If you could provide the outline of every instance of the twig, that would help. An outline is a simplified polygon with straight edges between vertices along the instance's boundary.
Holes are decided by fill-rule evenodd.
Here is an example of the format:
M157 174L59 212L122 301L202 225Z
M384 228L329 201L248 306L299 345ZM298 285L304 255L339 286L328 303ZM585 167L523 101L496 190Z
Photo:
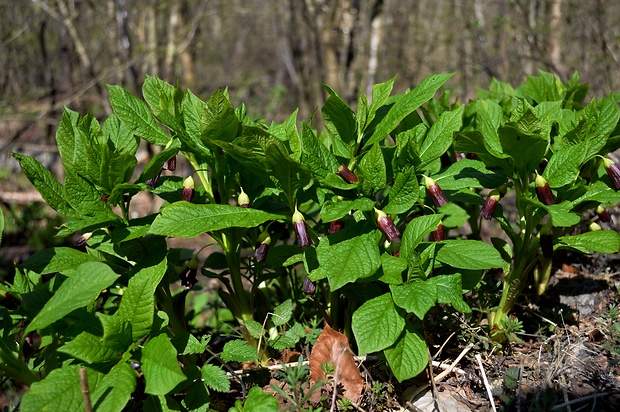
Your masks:
M497 412L490 384L489 384L482 362L480 354L476 354L475 357L477 361L480 368L483 380L492 408L494 412Z
M551 411L560 410L570 405L585 401L592 399L596 400L600 397L606 396L609 394L605 393L596 393L594 394L575 399L572 400L558 405L556 405L550 409Z
M81 389L84 405L85 412L93 412L92 404L91 402L90 393L88 385L87 372L86 368L80 368L79 371Z
M435 377L435 383L439 383L446 376L451 373L460 360L475 346L471 343L467 346L463 350L451 365L450 365L441 373ZM446 365L441 365L444 366Z

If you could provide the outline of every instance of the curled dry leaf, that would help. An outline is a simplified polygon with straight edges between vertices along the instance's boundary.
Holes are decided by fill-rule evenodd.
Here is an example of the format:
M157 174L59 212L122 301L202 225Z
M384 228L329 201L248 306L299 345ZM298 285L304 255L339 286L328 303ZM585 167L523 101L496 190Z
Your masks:
M326 377L322 367L323 364L329 364L333 365L334 371L334 379L336 384L341 384L344 389L344 397L356 403L361 395L364 384L361 374L354 360L353 355L349 347L348 339L341 333L332 329L329 325L325 325L324 329L317 339L310 356L310 375L313 382L321 380L325 381Z

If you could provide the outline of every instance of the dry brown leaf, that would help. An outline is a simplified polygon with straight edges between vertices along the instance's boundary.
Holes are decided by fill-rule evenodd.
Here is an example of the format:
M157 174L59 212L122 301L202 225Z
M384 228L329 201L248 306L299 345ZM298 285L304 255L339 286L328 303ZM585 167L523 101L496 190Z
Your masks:
M326 325L317 340L312 350L309 363L311 380L315 382L321 380L326 381L326 376L321 366L324 364L332 364L334 368L334 378L336 384L341 384L345 391L343 396L351 401L356 402L360 398L364 383L361 374L354 360L353 355L349 347L348 339L341 333Z

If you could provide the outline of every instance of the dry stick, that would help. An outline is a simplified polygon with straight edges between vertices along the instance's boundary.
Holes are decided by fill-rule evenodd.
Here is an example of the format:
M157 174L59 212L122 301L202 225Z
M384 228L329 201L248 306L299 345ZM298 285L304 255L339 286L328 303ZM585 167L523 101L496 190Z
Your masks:
M570 405L585 401L592 399L596 401L599 397L603 397L608 395L608 393L596 393L594 394L575 399L571 400L571 401L556 405L550 409L552 411L561 410L566 407Z
M84 368L80 368L79 371L81 389L84 405L85 412L93 412L93 411L88 384L87 374L87 370Z
M476 354L475 357L477 361L480 368L483 380L492 408L494 412L498 412L497 411L494 401L491 388L486 375L482 362L480 354Z
M454 368L460 361L474 346L474 345L470 343L467 347L465 347L461 353L459 355L454 361L452 364L441 373L435 377L435 383L439 383L446 376L452 372Z

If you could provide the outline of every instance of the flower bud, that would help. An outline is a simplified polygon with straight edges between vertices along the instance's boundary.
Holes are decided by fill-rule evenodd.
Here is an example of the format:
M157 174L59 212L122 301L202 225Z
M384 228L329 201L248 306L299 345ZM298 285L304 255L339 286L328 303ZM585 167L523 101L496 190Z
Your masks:
M330 226L328 230L328 235L339 231L343 229L345 225L344 221L342 219L338 219L331 222L330 221Z
M344 165L343 164L338 167L338 171L335 173L337 174L341 177L348 183L357 183L358 179L356 175Z
M163 166L162 165L162 170L175 171L176 169L176 155L175 155L165 162Z
M161 175L161 169L156 176L146 181L145 184L153 188L155 187Z
M545 258L550 259L553 257L553 238L551 234L545 234L541 233L540 236L540 245L542 253Z
M104 194L100 196L99 200L105 203L107 203L110 196L110 194Z
M268 248L271 242L271 238L268 231L264 231L259 235L258 239L253 256L257 262L262 262L265 260L268 250Z
M183 183L182 200L186 201L191 202L193 196L194 190L194 181L191 175L185 179Z
M181 284L184 286L190 288L196 285L197 281L197 270L198 264L197 260L194 258L187 263L186 270L180 274Z
M607 158L603 158L604 166L616 190L620 190L620 167L618 164Z
M293 225L297 237L298 247L301 248L309 247L312 242L307 229L305 220L302 214L301 214L296 208L292 218Z
M448 201L439 185L437 184L435 180L429 177L424 176L424 183L427 190L432 200L437 208L449 202Z
M486 199L484 204L480 211L479 216L480 216L487 220L491 219L496 208L501 198L501 194L499 190L496 189L491 191Z
M394 224L391 218L384 212L375 208L375 215L378 227L384 233L386 237L390 242L400 236L400 233Z
M91 232L87 232L89 233L85 233L76 240L75 245L77 247L81 247L85 245L86 243L91 237L93 233Z
M599 205L596 210L596 212L599 218L602 222L610 222L611 218L607 210L601 205Z
M591 222L589 226L590 231L598 231L602 230L602 227L598 224L595 222Z
M306 275L303 281L302 288L302 292L307 295L315 295L316 291L316 285L309 279L308 275Z
M435 242L439 242L447 239L446 238L443 224L440 220L440 222L438 225L436 230L431 232L431 239Z
M537 196L540 201L541 202L547 205L552 205L556 203L556 199L552 192L550 187L546 180L540 175L536 172L535 184Z
M250 206L250 200L248 195L244 192L243 188L241 188L241 190L238 196L237 201L239 207L245 208L249 208Z
M400 252L400 247L401 243L400 243L399 239L395 239L392 241L386 240L384 243L384 247L386 251L394 256L399 256Z

